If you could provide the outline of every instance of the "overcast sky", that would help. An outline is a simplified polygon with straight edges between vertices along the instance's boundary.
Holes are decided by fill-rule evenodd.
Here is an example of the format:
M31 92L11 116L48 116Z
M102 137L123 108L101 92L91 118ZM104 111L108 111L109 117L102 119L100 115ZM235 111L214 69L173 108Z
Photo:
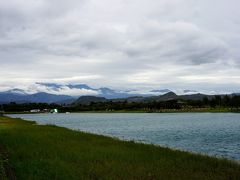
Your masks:
M240 0L234 0L0 0L0 84L1 88L25 86L35 82L86 83L94 87L104 86L122 89L146 88L159 89L167 88L172 89L189 89L215 91L240 91Z

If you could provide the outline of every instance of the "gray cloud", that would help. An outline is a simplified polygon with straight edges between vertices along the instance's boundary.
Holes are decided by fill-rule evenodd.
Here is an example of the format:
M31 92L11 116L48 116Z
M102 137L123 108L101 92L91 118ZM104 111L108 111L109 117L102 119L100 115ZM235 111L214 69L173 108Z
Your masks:
M186 89L201 88L200 83L210 84L211 88L225 87L222 83L223 76L226 81L231 82L233 89L240 87L240 83L236 77L240 77L240 58L238 53L240 45L239 40L240 23L238 18L240 14L237 8L240 4L237 0L231 0L227 2L223 0L215 1L172 0L146 1L107 0L99 1L73 0L67 1L27 0L14 0L10 1L0 1L0 50L1 76L0 85L13 84L28 84L38 81L50 82L54 81L68 83L84 82L96 86L110 86L130 88L143 87L168 87L186 86ZM228 83L227 87L232 88Z

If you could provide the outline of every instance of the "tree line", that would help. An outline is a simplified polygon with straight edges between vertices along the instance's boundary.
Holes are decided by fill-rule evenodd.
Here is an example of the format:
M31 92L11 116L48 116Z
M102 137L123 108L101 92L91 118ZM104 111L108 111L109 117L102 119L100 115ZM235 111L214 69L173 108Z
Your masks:
M123 101L115 102L111 101L103 102L92 102L88 105L84 104L61 105L57 104L37 103L27 103L19 104L12 102L12 103L0 105L0 111L9 112L27 112L33 109L47 110L50 109L57 109L61 112L67 112L90 111L116 111L121 110L132 111L136 111L140 110L148 112L153 112L159 110L170 109L174 109L178 110L183 109L206 108L229 108L233 110L240 110L240 96L234 95L236 96L220 96L217 95L211 98L205 97L201 100L184 100L178 99L156 102L158 101L144 102L133 102Z

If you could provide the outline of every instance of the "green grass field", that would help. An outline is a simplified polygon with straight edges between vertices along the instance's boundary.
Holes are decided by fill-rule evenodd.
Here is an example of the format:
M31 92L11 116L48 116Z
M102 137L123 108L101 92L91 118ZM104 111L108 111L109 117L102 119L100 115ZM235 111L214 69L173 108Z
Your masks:
M6 155L0 155L0 179L4 179L9 173L9 169L6 174L6 169L12 168L10 172L20 180L37 179L108 179L212 179L236 179L240 179L240 165L231 161L193 154L154 146L122 141L107 137L74 131L54 126L37 125L33 122L28 122L23 120L4 117L0 117L0 144L9 158L6 159Z

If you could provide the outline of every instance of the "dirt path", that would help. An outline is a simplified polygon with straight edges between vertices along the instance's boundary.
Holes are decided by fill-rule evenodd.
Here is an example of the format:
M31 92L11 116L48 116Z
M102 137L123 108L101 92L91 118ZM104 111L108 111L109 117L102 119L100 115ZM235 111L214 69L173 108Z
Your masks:
M4 147L0 145L0 158L2 158L2 159L4 163L3 163L5 174L7 177L7 179L11 180L15 180L17 179L15 175L15 173L10 165L8 161L9 157L7 152L5 148Z

